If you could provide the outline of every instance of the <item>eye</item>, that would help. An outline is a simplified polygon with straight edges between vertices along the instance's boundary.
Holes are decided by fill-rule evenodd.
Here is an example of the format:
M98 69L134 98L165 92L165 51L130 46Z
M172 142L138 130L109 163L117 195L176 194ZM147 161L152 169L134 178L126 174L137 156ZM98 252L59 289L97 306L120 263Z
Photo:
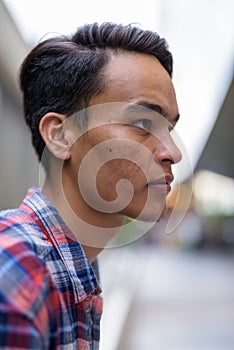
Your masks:
M130 124L141 129L148 131L150 131L152 123L152 121L148 119L142 119L135 121Z

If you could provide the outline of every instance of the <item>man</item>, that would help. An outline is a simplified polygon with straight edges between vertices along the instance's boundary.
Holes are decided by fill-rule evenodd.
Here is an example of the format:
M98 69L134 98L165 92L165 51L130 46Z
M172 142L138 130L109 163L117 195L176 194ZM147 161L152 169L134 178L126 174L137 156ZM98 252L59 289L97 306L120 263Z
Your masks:
M20 74L20 83L23 94L25 118L31 130L33 144L46 172L46 177L41 189L31 188L19 209L1 212L0 234L0 348L38 349L98 349L99 332L102 303L97 275L91 265L100 251L119 232L125 217L150 222L156 221L165 211L165 202L173 178L171 166L180 161L181 155L170 134L179 118L178 108L171 78L172 72L172 58L165 41L155 33L130 26L125 26L106 23L100 25L95 24L82 26L71 38L59 37L43 41L31 51L23 63Z

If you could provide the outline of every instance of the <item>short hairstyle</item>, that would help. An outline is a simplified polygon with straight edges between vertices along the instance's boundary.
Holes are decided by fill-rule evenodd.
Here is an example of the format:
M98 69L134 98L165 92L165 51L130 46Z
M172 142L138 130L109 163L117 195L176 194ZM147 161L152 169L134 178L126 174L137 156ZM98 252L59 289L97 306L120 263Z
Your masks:
M42 117L49 112L55 112L64 114L68 117L77 112L87 107L92 96L105 90L105 80L103 77L104 69L110 57L110 52L115 52L128 51L147 54L155 56L166 70L171 77L173 61L171 53L169 52L167 42L156 33L148 30L143 30L137 27L130 25L113 24L108 22L100 25L96 23L92 24L86 24L78 28L74 35L70 37L62 36L48 39L38 44L28 55L22 64L20 72L20 86L23 93L24 113L26 121L32 133L32 142L40 160L42 156L45 145L39 131L39 124Z

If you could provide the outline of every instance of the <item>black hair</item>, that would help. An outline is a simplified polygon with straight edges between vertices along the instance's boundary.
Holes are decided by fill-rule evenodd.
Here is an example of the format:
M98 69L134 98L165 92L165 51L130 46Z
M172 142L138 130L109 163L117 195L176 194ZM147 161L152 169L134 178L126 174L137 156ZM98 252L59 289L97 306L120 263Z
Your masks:
M49 112L55 112L64 114L68 117L88 106L89 101L92 96L105 90L105 80L103 76L104 69L110 57L110 51L130 51L148 54L155 56L166 70L171 77L173 63L172 56L168 49L166 41L155 32L144 30L131 25L124 25L109 23L107 22L100 25L96 23L92 24L87 24L78 28L75 34L70 37L57 37L48 39L40 43L31 51L22 64L20 72L20 86L23 93L24 111L26 121L32 132L32 141L40 161L45 145L39 131L39 124L42 117Z

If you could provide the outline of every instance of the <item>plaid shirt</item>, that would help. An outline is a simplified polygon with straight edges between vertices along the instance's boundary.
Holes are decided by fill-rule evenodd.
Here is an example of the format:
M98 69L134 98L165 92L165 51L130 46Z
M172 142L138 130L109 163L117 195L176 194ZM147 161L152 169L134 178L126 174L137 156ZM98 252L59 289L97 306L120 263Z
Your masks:
M96 350L99 346L100 321L102 309L102 299L99 295L101 291L93 270L88 261L80 244L69 239L69 229L62 220L57 211L38 189L32 188L29 192L19 209L4 211L0 213L0 349L65 349Z

